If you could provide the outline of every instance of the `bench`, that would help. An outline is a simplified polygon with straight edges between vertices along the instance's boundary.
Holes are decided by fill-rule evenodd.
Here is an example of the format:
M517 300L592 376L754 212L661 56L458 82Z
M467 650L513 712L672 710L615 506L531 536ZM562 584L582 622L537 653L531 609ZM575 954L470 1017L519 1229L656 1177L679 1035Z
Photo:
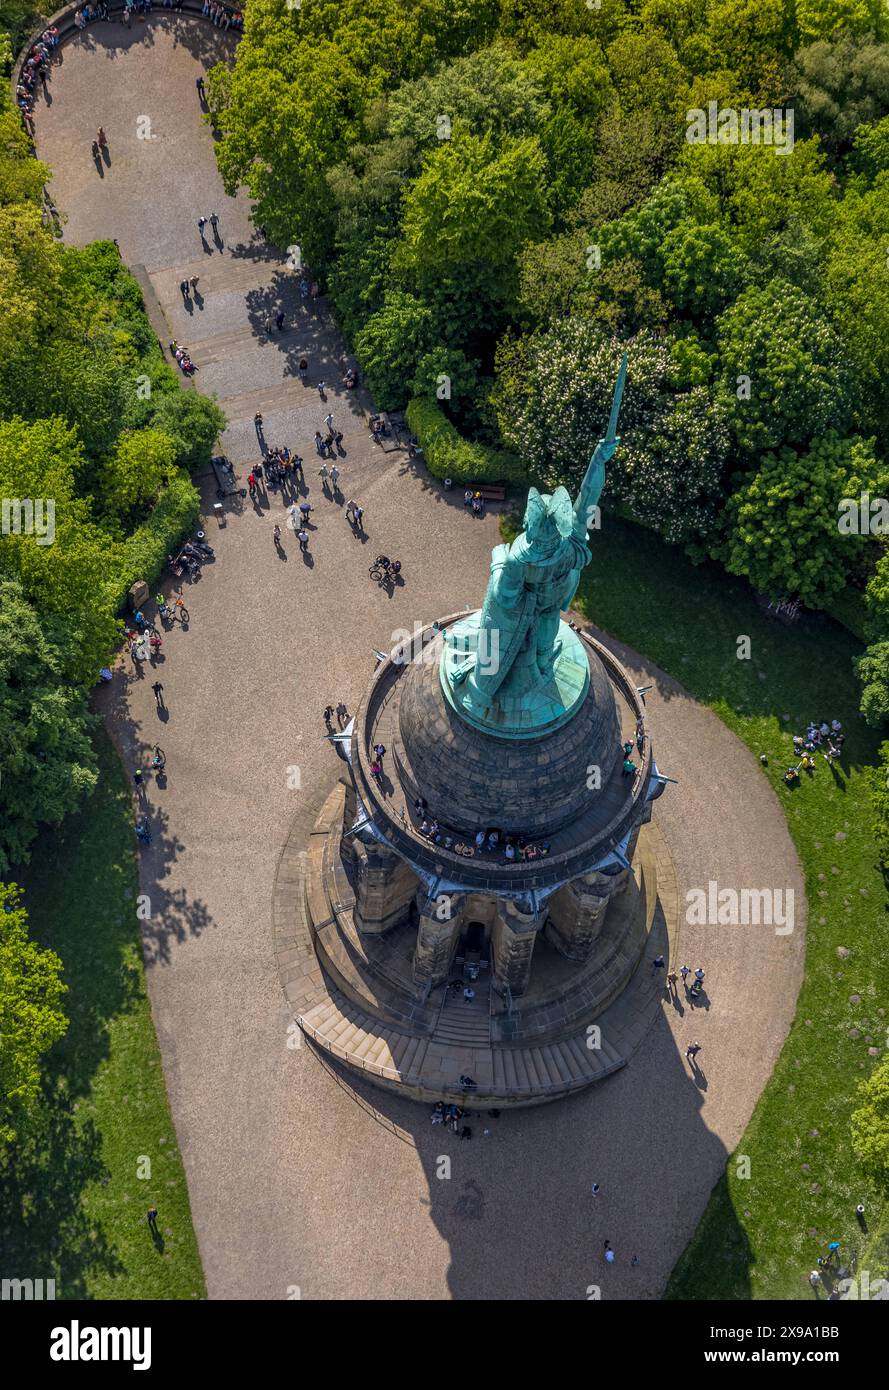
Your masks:
M483 499L491 501L501 501L505 500L506 494L506 486L503 484L490 484L474 486L473 491L479 493Z

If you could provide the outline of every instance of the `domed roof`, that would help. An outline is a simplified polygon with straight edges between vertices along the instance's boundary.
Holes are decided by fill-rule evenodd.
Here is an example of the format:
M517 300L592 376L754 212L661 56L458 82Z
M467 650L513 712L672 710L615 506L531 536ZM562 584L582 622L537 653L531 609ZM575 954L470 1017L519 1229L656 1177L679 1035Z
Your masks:
M412 662L399 681L397 736L391 749L402 784L427 800L431 816L469 836L486 827L531 837L546 837L588 812L622 759L621 722L614 688L605 667L594 651L587 648L590 671L589 691L573 717L555 732L530 741L502 739L473 727L454 710L443 693L439 672L440 636L424 650L424 660Z

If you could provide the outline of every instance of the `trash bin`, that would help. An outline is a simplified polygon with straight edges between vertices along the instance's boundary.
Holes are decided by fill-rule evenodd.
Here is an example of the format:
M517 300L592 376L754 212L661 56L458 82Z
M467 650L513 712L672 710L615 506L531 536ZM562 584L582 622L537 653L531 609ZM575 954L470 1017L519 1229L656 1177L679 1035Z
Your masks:
M220 528L224 527L226 523L223 508L220 502L213 503L213 512Z

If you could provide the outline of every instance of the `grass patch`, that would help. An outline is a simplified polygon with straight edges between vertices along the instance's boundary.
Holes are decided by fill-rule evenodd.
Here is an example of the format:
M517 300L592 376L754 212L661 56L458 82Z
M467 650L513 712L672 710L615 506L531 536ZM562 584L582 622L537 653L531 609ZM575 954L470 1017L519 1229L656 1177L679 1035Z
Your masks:
M654 534L606 515L602 531L591 535L593 558L583 577L576 605L591 621L649 657L722 718L755 755L766 754L770 764L762 769L782 802L805 875L809 911L806 971L794 1024L737 1152L751 1157L751 1179L737 1179L731 1158L690 1244L675 1269L666 1297L690 1299L806 1298L806 1277L827 1240L838 1239L863 1255L866 1243L855 1222L854 1207L860 1200L876 1215L881 1199L861 1175L850 1149L849 1124L857 1084L877 1065L867 1046L886 1047L889 1001L889 897L873 839L864 768L877 762L878 737L858 716L859 692L850 661L861 648L847 629L820 615L789 629L761 612L748 585L712 565L696 567ZM820 756L816 772L793 793L781 781L792 754L791 737L812 717L841 718L847 734L842 767L833 774ZM738 660L738 637L751 637L751 660Z
M71 1021L67 1035L49 1054L45 1098L26 1139L18 1146L0 1184L0 1218L5 1276L56 1279L57 1299L198 1299L206 1297L184 1172L171 1117L145 981L136 908L139 890L130 793L114 749L101 731L96 744L101 781L82 811L35 841L31 865L15 877L25 891L31 934L41 945L53 947L61 957L69 990L62 1004ZM161 1242L152 1242L145 1214L152 1203L158 1208ZM145 1158L151 1162L150 1180L136 1175Z

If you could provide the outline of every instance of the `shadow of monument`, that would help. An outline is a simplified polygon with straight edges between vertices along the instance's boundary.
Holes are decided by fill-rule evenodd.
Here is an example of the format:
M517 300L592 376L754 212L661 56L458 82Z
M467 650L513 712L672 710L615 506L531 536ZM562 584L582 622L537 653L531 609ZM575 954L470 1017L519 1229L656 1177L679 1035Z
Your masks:
M416 1148L429 1188L424 1204L450 1251L449 1294L456 1300L585 1300L589 1298L642 1300L661 1298L670 1273L698 1225L713 1188L721 1179L729 1153L701 1118L702 1097L661 1012L637 1055L623 1070L571 1098L521 1110L467 1111L463 1121L473 1131L469 1141L431 1121L431 1107L391 1095L325 1057L318 1060L391 1135L391 1143L408 1142ZM731 1243L747 1251L746 1234L736 1221L731 1228ZM617 1253L614 1265L606 1264L603 1253L606 1238ZM599 1195L591 1195L592 1182L600 1183Z

